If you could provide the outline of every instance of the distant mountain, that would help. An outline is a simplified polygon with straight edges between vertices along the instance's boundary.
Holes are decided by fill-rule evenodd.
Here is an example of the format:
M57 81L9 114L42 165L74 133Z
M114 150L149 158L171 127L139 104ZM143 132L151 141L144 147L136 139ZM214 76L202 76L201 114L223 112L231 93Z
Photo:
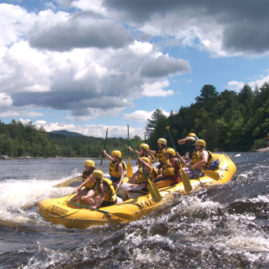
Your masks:
M48 133L54 135L70 136L74 136L85 137L84 135L76 132L72 132L65 130L59 130L57 131L53 131Z

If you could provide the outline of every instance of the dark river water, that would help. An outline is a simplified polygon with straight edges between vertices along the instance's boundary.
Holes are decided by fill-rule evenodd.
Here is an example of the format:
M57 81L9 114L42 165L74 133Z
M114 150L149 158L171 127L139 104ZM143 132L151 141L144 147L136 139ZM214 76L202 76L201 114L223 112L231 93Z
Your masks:
M229 153L237 167L237 173L233 180L227 184L209 189L204 189L196 193L185 196L178 195L170 204L146 217L127 224L111 224L101 227L93 227L86 230L67 229L59 225L54 225L45 221L37 212L37 204L41 199L59 197L71 193L74 187L54 188L52 186L68 178L79 175L84 167L84 159L40 159L0 160L0 268L134 268L269 268L269 153ZM103 172L108 172L107 162L103 162Z

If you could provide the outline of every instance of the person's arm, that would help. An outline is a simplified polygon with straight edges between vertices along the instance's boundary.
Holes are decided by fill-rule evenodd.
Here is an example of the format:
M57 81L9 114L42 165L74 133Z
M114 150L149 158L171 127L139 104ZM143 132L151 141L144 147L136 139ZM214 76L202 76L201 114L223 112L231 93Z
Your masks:
M76 193L78 193L78 191L90 181L91 181L92 177L91 174L87 179L80 184L75 190Z
M132 152L136 152L136 154L140 155L142 153L139 151L135 150L130 146L127 148Z
M195 138L193 137L187 137L183 139L181 139L177 141L179 145L185 144L186 142L191 141L195 141Z
M177 152L176 153L176 154L179 159L182 164L183 162L184 167L186 164L186 163L182 156Z
M109 155L106 151L107 150L103 150L104 156L111 161L113 160L112 156Z
M128 148L129 151L134 152L134 150L130 145Z
M157 151L155 150L151 150L150 148L149 152L150 154L157 155Z
M209 155L207 151L202 151L200 155L202 158L202 160L195 164L190 167L193 169L203 169L206 164L208 161L208 157Z
M180 139L177 141L179 145L185 144L186 141L184 139Z
M100 199L97 200L95 206L92 207L94 208L99 208L103 202L104 200L104 185L102 182L99 186L100 190Z

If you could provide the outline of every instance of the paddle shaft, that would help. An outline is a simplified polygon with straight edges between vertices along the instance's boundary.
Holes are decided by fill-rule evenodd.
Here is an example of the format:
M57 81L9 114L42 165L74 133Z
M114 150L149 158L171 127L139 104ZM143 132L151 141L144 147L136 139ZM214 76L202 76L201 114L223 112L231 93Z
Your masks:
M108 129L107 127L106 132L104 144L104 151L106 149L107 139L108 133ZM100 166L99 165L99 170L102 170L102 166L104 155L102 152Z
M128 142L128 146L130 146L130 142L129 129L129 124L127 124L127 130ZM128 159L130 155L129 149L128 152Z
M128 159L127 172L127 176L128 178L132 177L133 173L132 168L130 157L130 153L128 148ZM127 126L128 142L128 146L130 146L130 142L129 131L129 123Z
M170 140L172 145L175 150L176 150L176 146L175 145L174 140L171 133L170 128L168 125L167 128Z
M69 201L68 203L71 204L81 207L93 210L95 210L102 213L106 214L110 214L110 212L102 210L95 208L94 208L84 205Z
M118 217L123 218L130 220L133 220L133 217L128 215L128 214L114 212L110 212L96 208L93 208L89 206L84 205L69 201L68 203L84 208L91 209L89 210L94 210L107 215L107 216L114 215Z
M80 176L79 176L72 178L68 179L61 183L59 183L53 186L55 188L66 187L77 181L82 179L82 177Z
M190 182L189 178L186 174L182 168L182 166L180 163L180 173L182 181L184 186L185 192L187 192L187 193L191 191L192 190L192 186ZM168 133L170 138L170 140L174 149L175 151L176 149L176 147L171 133L170 128L171 127L167 126Z

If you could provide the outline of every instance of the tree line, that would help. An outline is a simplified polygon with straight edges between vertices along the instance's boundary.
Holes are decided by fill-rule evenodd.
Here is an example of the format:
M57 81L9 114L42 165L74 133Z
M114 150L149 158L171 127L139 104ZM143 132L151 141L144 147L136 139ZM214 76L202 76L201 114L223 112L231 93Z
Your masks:
M208 148L213 151L247 151L257 149L266 146L266 137L269 132L269 84L265 83L261 88L256 87L254 91L246 84L240 92L225 90L219 93L213 85L204 85L199 96L195 98L196 102L186 107L182 107L176 112L172 111L168 117L163 114L161 110L157 109L147 123L146 129L147 133L147 142L152 149L157 149L157 139L161 137L166 138L170 146L169 136L166 127L169 126L173 137L175 141L186 136L189 132L193 132L207 141ZM19 121L12 120L8 125L0 121L0 155L6 155L12 157L32 156L33 157L53 157L57 156L70 157L84 157L88 156L100 158L104 144L104 139L100 138L84 136L71 136L48 133L42 128L38 128L32 123L23 124ZM107 151L109 152L114 149L118 149L122 151L124 157L128 156L128 143L127 139L121 138L108 138L107 143ZM137 135L131 141L133 146L137 149L142 141ZM186 150L182 146L176 150L182 153Z
M12 157L30 156L37 157L43 156L44 157L55 156L59 155L60 151L56 144L54 144L48 136L44 129L41 128L37 129L31 122L25 125L19 121L12 120L9 124L5 124L0 121L0 155L6 155Z
M171 112L167 118L158 108L153 114L146 127L149 145L156 148L156 142L159 137L165 137L169 142L169 136L165 126L169 126L175 141L186 136L190 132L194 132L201 138L205 139L210 150L215 151L248 151L258 149L266 146L266 137L269 132L269 84L265 83L261 88L256 87L254 91L246 84L240 92L225 90L219 93L213 85L204 85L199 96L195 98L196 102L187 107L182 107L176 112ZM178 150L184 151L184 147L178 147Z
M13 120L8 125L0 121L0 156L19 157L23 157L27 156L34 157L88 157L86 156L100 158L104 147L104 139L100 138L84 136L64 135L51 133L47 133L42 127L38 128L32 123L23 124L22 122ZM127 139L119 138L107 138L107 151L110 152L115 148L121 150L124 156L128 156L128 143ZM138 136L136 136L131 140L134 147L138 148L140 143L142 142Z

